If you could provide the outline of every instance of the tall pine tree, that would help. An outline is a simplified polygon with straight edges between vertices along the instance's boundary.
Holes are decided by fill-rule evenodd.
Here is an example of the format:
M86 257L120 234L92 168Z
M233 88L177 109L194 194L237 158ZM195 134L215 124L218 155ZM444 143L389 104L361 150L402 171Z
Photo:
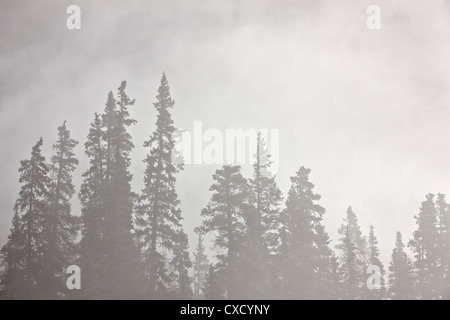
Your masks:
M391 298L398 300L414 299L415 295L414 286L414 281L413 266L411 261L404 250L406 246L403 244L401 232L397 232L395 246L392 253L389 269L389 286L388 293Z
M286 292L286 297L292 299L311 299L320 297L325 295L324 288L325 275L329 270L328 262L331 255L328 245L328 236L323 228L322 221L325 209L317 203L321 197L313 191L314 185L309 180L310 169L302 167L297 172L295 176L291 177L291 185L286 202L285 214L286 235L284 256L281 258L284 265L284 285ZM321 265L323 261L327 262L325 266Z
M349 207L343 223L339 228L338 232L341 237L338 244L335 247L342 252L341 259L341 265L343 282L343 294L350 299L360 299L364 298L364 292L363 287L365 284L365 279L367 263L367 243L366 239L362 234L356 215L350 206Z
M19 299L23 299L26 295L26 286L24 274L23 251L24 253L24 237L22 233L22 222L18 213L18 206L15 206L15 211L12 222L12 226L6 243L0 251L0 269L3 271L0 277L0 299L8 299L12 300Z
M46 213L48 209L48 203L49 193L48 188L50 181L49 170L44 157L41 153L41 148L44 140L41 138L32 149L31 158L20 162L21 166L19 170L20 176L19 181L22 185L20 190L19 197L15 205L15 214L13 220L13 227L7 243L2 250L2 258L7 267L1 279L2 296L8 299L37 299L42 298L42 290L45 286L44 272L46 268L44 256L48 239L46 235Z
M428 194L422 204L419 214L415 216L417 226L417 230L414 231L413 238L408 244L414 253L416 274L417 287L420 298L425 299L430 299L439 298L440 295L438 291L441 281L441 276L439 266L439 239L437 213L433 194Z
M362 295L363 275L362 270L363 262L360 257L359 250L351 235L350 229L350 225L348 225L344 232L344 236L340 240L339 248L342 252L341 261L342 294L343 299L360 299L364 296Z
M220 275L219 279L223 281L227 299L235 299L243 296L242 287L239 282L240 276L239 270L242 259L242 252L244 241L246 240L247 228L245 216L251 209L248 204L250 189L247 179L242 176L240 166L230 165L224 165L223 168L217 170L213 176L214 183L211 185L210 189L213 193L210 201L206 208L203 209L201 213L203 220L202 226L198 230L203 233L214 232L214 241L215 247L222 251L217 256L219 261L214 275Z
M194 294L196 299L201 299L203 294L202 289L204 286L209 269L209 263L207 255L205 253L205 247L203 243L203 238L201 234L202 233L198 233L198 241L195 254L194 252Z
M86 144L86 153L90 158L90 167L84 174L85 179L80 192L80 197L83 207L83 228L82 261L87 273L84 292L90 297L102 299L131 299L141 296L141 271L140 254L132 230L132 213L133 197L130 184L132 177L129 171L130 161L130 153L134 146L131 140L131 136L128 132L128 127L137 121L130 118L128 107L134 105L134 101L129 98L125 92L127 82L123 81L118 89L118 97L117 101L109 92L104 114L100 116L96 115L91 127Z
M438 244L439 266L439 273L441 280L438 293L439 297L446 299L450 299L450 215L449 206L447 202L444 194L438 194L436 201L436 206L438 217Z
M177 299L181 299L185 300L193 298L193 292L191 286L192 282L189 274L189 270L192 266L192 264L189 253L188 237L186 233L181 229L177 233L177 238L172 241L174 242L173 249L173 256L171 261L170 266L173 271L171 275L173 284L171 290L173 294L173 298Z
M366 287L366 298L371 300L378 299L382 299L385 294L385 282L384 278L385 274L384 267L379 257L378 241L375 235L374 227L371 225L369 230L368 247L368 265L378 267L380 272L377 276L379 276L380 283L378 289L374 284L373 288Z
M104 204L104 200L106 179L105 142L103 138L103 130L102 115L95 113L94 119L91 125L85 146L85 152L89 159L89 169L83 173L83 182L81 186L79 196L82 210L81 223L82 228L81 231L82 236L81 245L81 267L83 271L83 276L81 280L83 291L83 298L92 299L104 297L106 293L106 279L103 265L105 260L107 240L106 237L106 214ZM109 97L112 99L112 93Z
M45 279L43 291L43 297L50 299L54 299L62 296L65 289L65 270L74 260L76 246L75 242L78 234L78 218L71 214L71 205L70 201L75 191L72 181L72 174L78 164L78 160L75 156L73 148L79 143L70 137L70 132L66 126L65 120L62 125L58 127L58 134L57 139L53 147L55 154L51 157L50 172L49 203L45 218L46 222L46 231L48 239L45 248Z
M144 161L146 165L144 181L144 187L141 193L135 219L136 233L139 237L146 268L146 274L148 281L147 296L153 298L164 297L170 285L170 279L167 268L168 262L167 251L173 252L176 248L180 249L187 245L184 238L180 237L181 219L180 201L176 192L176 174L183 169L183 163L174 163L173 158L175 144L173 135L175 131L174 123L170 112L175 103L170 94L170 88L165 74L163 74L154 105L157 112L156 128L149 140L143 145L151 150ZM188 268L188 259L182 259L186 264L181 268Z

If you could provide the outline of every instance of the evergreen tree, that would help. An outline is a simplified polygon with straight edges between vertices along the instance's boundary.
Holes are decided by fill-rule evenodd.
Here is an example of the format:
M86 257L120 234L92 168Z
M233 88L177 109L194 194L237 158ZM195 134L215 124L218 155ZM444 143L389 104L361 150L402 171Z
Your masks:
M389 288L388 292L390 297L397 300L414 299L415 296L414 291L414 276L412 268L412 263L408 257L404 250L405 246L402 240L402 236L400 232L397 232L396 236L396 240L395 247L392 253L391 262L389 268Z
M87 272L86 294L91 297L103 299L132 299L141 295L141 270L140 255L132 231L132 214L133 196L130 185L132 177L129 172L130 154L134 146L127 128L137 121L130 118L128 107L134 105L134 101L129 98L125 92L127 82L123 81L118 89L118 100L114 99L113 94L109 93L104 113L101 117L97 114L91 126L86 145L86 153L90 158L90 167L84 175L85 179L79 195L83 205L83 227L82 260Z
M255 231L257 239L262 244L266 254L275 255L279 253L280 244L279 231L281 224L281 219L280 217L282 196L275 180L275 176L271 175L270 167L272 163L265 141L261 137L260 131L257 137L257 151L255 156L256 160L253 166L253 177L250 181L256 203L255 222L257 228Z
M450 299L450 217L449 206L445 198L445 194L437 194L436 205L438 217L438 243L439 265L439 274L441 279L441 283L439 287L440 292L437 294L441 297L445 299Z
M175 164L172 157L175 146L173 136L175 129L170 111L176 102L171 98L169 85L165 74L163 74L154 105L157 113L156 129L143 146L151 149L145 160L147 166L145 172L144 185L135 217L136 233L139 237L146 267L146 274L149 280L148 297L162 297L166 292L170 282L167 272L167 258L165 251L173 251L175 246L185 245L176 242L178 229L181 228L181 213L178 196L175 189L176 180L175 175L184 168L182 163Z
M224 299L225 294L225 290L223 285L224 281L220 279L219 271L217 270L215 266L211 265L208 272L204 286L203 291L206 299L209 300L219 300Z
M342 289L340 267L338 259L333 251L332 254L330 258L330 271L328 279L329 296L327 297L330 299L337 299L341 297L341 293Z
M246 221L248 228L248 233L244 245L243 254L244 260L241 266L242 277L244 282L242 284L246 289L244 293L244 297L256 299L264 299L271 293L276 285L276 278L279 277L279 269L277 263L281 245L280 237L281 219L281 193L270 170L272 162L266 145L259 132L257 138L257 148L255 156L255 162L253 165L253 178L249 180L251 188L252 194L251 204L253 208L246 215Z
M415 257L415 266L417 277L417 289L421 299L430 299L439 298L438 288L442 279L439 270L439 239L437 213L433 194L428 194L420 209L419 214L415 216L417 228L413 235L413 239L408 244L414 253Z
M357 247L360 260L366 264L368 253L367 239L362 233L359 225L357 217L353 210L351 206L347 210L347 214L343 221L343 223L338 231L339 235L344 236L347 231L348 231L353 242ZM339 249L340 245L337 245L338 249Z
M171 266L173 270L172 277L175 284L173 291L175 292L174 298L186 300L188 299L192 299L193 295L191 284L191 280L189 276L189 269L193 266L189 255L188 246L188 236L181 228L177 233L177 238L173 239L174 243L173 252L173 258L171 262Z
M198 233L198 241L196 251L194 254L194 291L196 300L202 298L202 288L209 270L209 263L207 255L205 253L205 247L203 243L203 238L201 234L202 233Z
M362 234L356 215L350 206L349 207L343 223L339 228L338 232L341 237L336 247L339 250L344 254L341 257L341 263L343 275L343 290L350 290L343 293L348 298L353 299L357 298L358 299L364 298L362 289L365 284L364 279L366 275L368 250L366 238Z
M45 157L41 155L41 148L44 140L41 138L32 149L31 158L20 162L21 166L19 170L20 176L19 181L22 185L15 207L15 214L13 220L13 227L7 243L2 250L2 257L7 269L1 278L2 296L9 299L37 299L41 297L41 291L45 284L44 280L45 260L43 259L47 242L46 234L45 215L48 208L47 200L49 196L48 186L50 181L48 168L45 161Z
M349 224L344 233L344 237L340 239L340 247L342 251L341 275L342 281L342 297L346 299L362 299L362 289L363 275L361 272L363 262L360 258L359 250L353 239L351 235L350 228Z
M18 206L15 206L15 211L12 222L12 226L6 243L0 251L0 270L4 270L3 271L0 277L0 299L7 299L12 300L25 298L26 294L26 286L24 274L23 262L24 242L23 235L21 231L22 227L20 218L18 212Z
M243 244L246 239L247 231L247 227L245 217L246 213L250 210L248 202L249 196L249 188L248 181L242 176L240 166L224 165L222 169L218 169L213 176L214 182L210 188L213 194L209 203L202 211L203 222L198 231L203 233L214 232L214 244L221 252L217 257L219 261L217 272L221 273L228 299L235 299L242 296L242 286L239 285L239 264L242 258L242 252Z
M378 299L383 299L385 292L385 283L384 278L385 274L384 267L382 263L379 258L378 240L377 239L374 232L374 228L371 224L370 229L368 243L368 263L369 265L378 267L380 271L380 287L371 289L366 286L367 291L366 292L366 297L371 300Z
M81 267L83 271L83 276L81 280L83 291L83 298L98 298L105 295L106 287L106 280L103 265L105 260L107 240L106 237L106 214L104 204L104 200L106 179L105 174L106 169L105 152L105 142L103 139L103 130L102 115L95 113L94 119L91 126L85 146L85 152L89 159L89 169L83 173L83 182L81 186L79 196L82 209L81 223L82 227L81 254Z
M336 298L336 294L334 285L336 284L336 269L334 252L329 248L329 237L322 223L317 223L315 230L315 247L316 251L315 260L315 271L317 279L317 298L322 299L332 299Z
M328 236L323 228L322 221L325 209L317 203L321 196L313 192L314 185L309 180L309 175L311 170L301 167L298 171L295 176L291 177L291 185L286 202L285 216L286 232L286 249L282 258L283 263L285 266L285 274L284 278L287 298L303 299L305 298L309 299L316 298L324 294L323 289L325 280L327 276L325 276L329 269L329 265L322 266L322 261L329 261L331 253L328 247Z
M75 243L78 232L78 219L71 214L71 206L70 201L75 191L72 181L72 174L78 164L78 161L73 151L74 147L79 143L75 140L70 138L70 132L66 127L66 121L58 129L58 137L56 142L53 146L54 154L51 159L50 170L49 204L47 213L45 217L48 241L45 246L45 278L43 292L43 297L50 299L54 299L61 296L65 287L65 268L72 264L75 252Z

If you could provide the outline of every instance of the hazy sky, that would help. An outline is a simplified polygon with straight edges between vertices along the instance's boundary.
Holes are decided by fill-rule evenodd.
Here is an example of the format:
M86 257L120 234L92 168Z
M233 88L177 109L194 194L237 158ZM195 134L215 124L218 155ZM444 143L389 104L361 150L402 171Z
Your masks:
M222 130L237 128L280 129L280 166L277 180L285 194L289 187L289 177L302 165L312 169L311 179L322 198L321 203L327 210L325 221L327 230L333 239L349 204L354 208L365 234L373 223L384 261L391 255L397 229L403 232L406 242L414 229L414 217L427 192L450 194L450 6L448 1L397 0L393 1L266 1L208 0L136 1L44 1L2 0L0 14L0 163L2 182L0 186L0 245L4 242L9 231L13 205L19 192L18 173L19 161L29 157L31 148L42 135L45 144L44 151L49 160L57 126L66 120L73 136L81 142L78 148L80 163L75 180L79 187L81 172L88 167L83 145L94 113L103 111L109 89L115 91L123 79L128 81L128 95L137 101L130 114L139 121L132 131L136 149L133 155L134 190L138 191L142 184L144 151L142 143L154 129L155 115L153 104L162 72L166 72L176 104L173 115L177 127L193 128L193 121L202 121L204 127ZM201 222L200 211L208 201L214 166L191 165L177 178L186 228L191 236L191 248L196 247L192 231ZM71 3L81 6L81 30L68 30L66 9ZM367 30L367 7L372 4L380 5L382 30ZM79 211L76 197L72 209Z

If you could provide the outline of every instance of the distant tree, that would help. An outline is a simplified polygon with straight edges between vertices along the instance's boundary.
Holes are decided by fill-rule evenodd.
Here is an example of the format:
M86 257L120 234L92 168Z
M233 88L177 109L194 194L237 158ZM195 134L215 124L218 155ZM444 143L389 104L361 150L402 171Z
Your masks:
M203 290L206 300L221 300L225 298L225 289L223 285L224 281L220 279L222 277L218 274L221 272L217 270L215 266L211 265L205 281Z
M365 282L367 265L367 260L368 251L366 238L362 234L356 215L350 206L349 207L345 218L337 233L342 236L336 246L336 248L342 252L341 258L341 262L343 282L343 293L347 298L354 299L360 299L364 298L363 292L363 286L365 286Z
M330 272L328 276L328 282L329 294L328 299L337 299L341 297L341 291L342 289L340 267L338 259L333 251L332 254L330 258Z
M18 206L15 206L15 211L12 222L12 226L6 243L0 251L0 269L2 271L0 278L0 299L8 299L13 300L26 298L26 287L23 264L24 258L23 254L24 252L24 235L21 231L23 222L20 219L18 212Z
M15 214L13 220L13 226L7 244L2 248L1 253L6 269L1 278L2 296L8 299L38 299L45 284L43 275L45 270L44 249L48 240L46 236L45 214L48 208L47 200L49 196L48 186L50 182L49 171L44 156L40 153L43 142L41 137L32 150L30 159L21 161L21 166L19 170L20 176L19 181L22 185L20 190L19 197L15 205Z
M338 231L339 235L344 236L346 232L348 232L354 244L357 246L359 259L365 264L366 264L368 257L368 248L367 241L366 237L362 235L361 229L359 225L357 217L351 206L347 210L347 214L343 221L343 223L340 227ZM337 247L339 250L340 246L338 243Z
M438 289L442 280L440 272L439 251L439 239L437 213L433 194L428 194L422 204L419 214L415 216L417 228L413 235L413 239L408 244L414 253L416 274L417 287L420 298L425 299L432 299L440 297Z
M171 267L173 270L172 277L174 284L173 290L175 294L174 298L179 299L188 300L193 298L193 292L191 286L192 282L189 276L189 269L193 266L189 254L188 235L181 229L177 232L177 238L173 239L174 243L173 250L173 257L170 263Z
M174 106L175 102L171 97L169 85L165 74L163 74L154 105L157 112L156 130L143 145L151 150L144 161L146 165L144 181L144 187L140 196L135 219L136 233L139 238L146 267L146 274L149 283L146 295L151 298L163 297L170 284L167 267L168 259L166 251L172 252L176 247L180 248L187 244L175 242L182 239L177 231L181 228L181 211L179 207L180 202L175 188L176 180L175 176L183 167L183 163L174 163L173 158L175 144L173 137L175 129L170 111Z
M245 257L241 267L243 281L242 286L246 288L244 294L247 298L260 299L267 298L269 294L273 294L274 286L280 270L278 264L281 245L280 233L281 223L281 203L282 199L281 192L276 183L275 176L271 173L270 169L272 162L265 141L262 139L260 131L257 137L257 148L255 156L255 162L253 165L253 177L249 180L252 194L251 204L252 208L246 215L246 222L248 227L248 231L244 245L244 250L243 257Z
M342 291L342 297L345 299L362 299L362 289L363 275L362 270L363 262L360 258L359 250L351 235L349 224L344 233L344 237L340 239L340 247L342 252L341 265Z
M322 299L335 299L336 297L334 287L336 281L335 274L336 276L336 271L334 263L335 258L334 253L329 246L329 237L322 223L318 223L315 228L316 240L315 239L317 253L314 264L316 269L317 283L318 288L317 293L317 298Z
M134 101L129 98L125 92L127 82L123 81L118 89L117 100L109 93L104 114L100 116L96 115L91 127L86 145L86 153L90 158L90 167L84 175L85 179L80 192L80 197L83 207L83 227L82 262L87 273L84 293L91 297L103 299L131 299L141 296L142 277L140 255L132 230L132 215L133 197L130 184L132 177L129 172L130 160L130 153L134 147L127 127L137 122L130 118L128 107L134 105Z
M70 201L75 191L72 181L72 175L78 164L78 160L75 156L74 149L78 142L70 137L70 132L66 127L66 121L62 125L58 127L58 137L53 147L55 154L51 157L50 172L50 176L51 180L49 190L48 209L45 216L46 230L48 241L45 245L45 270L44 275L45 279L42 290L42 297L49 299L55 299L62 296L65 291L65 270L74 260L76 245L76 240L79 228L77 217L71 214L71 205Z
M194 293L196 299L201 299L203 293L202 291L203 285L206 280L207 275L209 270L209 263L207 255L205 253L205 247L203 243L203 238L201 234L202 233L198 233L198 241L196 251L194 254Z
M107 243L106 234L107 230L106 221L106 212L104 204L106 177L106 161L105 157L106 151L106 143L103 138L103 130L102 115L95 113L94 119L91 125L85 146L85 152L89 159L89 168L83 174L83 182L80 188L79 197L81 204L81 233L82 237L81 242L81 257L80 266L83 271L83 276L81 280L83 290L82 297L86 299L92 299L99 298L106 295L106 282L104 268L104 263L107 249ZM108 103L113 99L111 94L109 96Z
M398 300L415 299L413 266L404 250L405 246L403 243L401 233L397 231L395 247L392 253L391 262L389 268L389 287L388 292L390 297Z
M271 173L270 169L272 162L266 145L259 132L257 138L257 151L255 156L256 160L253 166L253 177L250 181L251 186L254 193L254 200L256 204L255 218L255 222L258 227L256 236L260 238L259 240L262 244L266 255L275 255L279 253L280 244L279 230L281 226L281 208L282 196L275 180L275 176Z
M385 273L384 267L379 257L378 241L374 231L374 227L371 225L370 227L368 243L368 266L377 266L380 270L380 287L371 289L366 286L366 298L373 300L376 299L382 299L385 295L385 279L384 281Z
M449 206L447 202L444 194L438 194L436 201L436 206L438 217L438 243L439 265L439 274L441 279L441 283L439 289L438 295L444 299L450 299L450 215Z
M224 285L228 299L235 299L242 295L242 288L239 283L239 271L243 245L247 234L247 227L245 217L246 213L250 210L248 202L249 196L249 185L247 180L242 176L240 166L224 165L223 168L217 170L213 176L214 182L210 188L213 194L209 203L201 212L203 219L202 226L197 230L203 233L213 232L214 236L214 245L222 251L217 257L219 261L217 268L219 273L223 274Z
M329 264L322 265L324 261L329 262L331 253L328 247L328 236L323 228L322 221L325 209L317 203L321 196L313 192L314 185L309 180L309 175L311 170L301 167L297 172L295 176L291 177L291 185L286 202L286 206L284 214L284 223L286 227L284 257L281 258L284 265L284 279L285 283L286 297L292 299L313 299L325 294L323 291L324 284L329 268Z

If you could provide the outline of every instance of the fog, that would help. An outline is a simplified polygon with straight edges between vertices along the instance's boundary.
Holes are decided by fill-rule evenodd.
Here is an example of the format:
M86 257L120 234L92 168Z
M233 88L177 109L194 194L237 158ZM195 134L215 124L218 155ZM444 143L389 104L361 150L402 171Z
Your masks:
M326 230L334 240L348 205L354 209L365 234L372 223L379 240L383 263L387 263L394 244L396 230L400 230L408 241L415 226L414 217L428 192L450 194L450 133L448 103L450 96L450 14L448 1L428 1L426 6L419 0L377 1L381 9L381 31L366 28L367 8L374 1L199 1L50 1L28 2L20 1L2 1L0 13L0 115L0 162L2 181L0 188L0 245L5 242L19 189L18 174L19 161L28 157L32 146L42 135L45 153L49 159L57 128L65 119L74 139L81 141L78 150L80 165L75 175L75 182L79 187L81 173L88 166L83 146L94 112L102 112L109 90L115 91L123 79L128 82L128 94L137 101L130 114L139 122L131 130L136 148L132 155L133 189L139 191L142 185L145 151L142 145L154 128L155 116L153 104L162 72L166 72L176 104L173 114L176 127L192 128L194 121L202 121L204 127L222 130L237 128L279 129L280 139L278 182L284 193L289 189L289 178L302 165L312 169L311 179L322 198L320 204L326 208L325 221ZM189 164L177 178L185 226L190 236L191 249L196 245L193 229L201 223L200 211L208 202L212 174L217 166ZM81 7L81 30L68 30L66 9L72 3ZM78 198L74 197L73 210L79 212Z

